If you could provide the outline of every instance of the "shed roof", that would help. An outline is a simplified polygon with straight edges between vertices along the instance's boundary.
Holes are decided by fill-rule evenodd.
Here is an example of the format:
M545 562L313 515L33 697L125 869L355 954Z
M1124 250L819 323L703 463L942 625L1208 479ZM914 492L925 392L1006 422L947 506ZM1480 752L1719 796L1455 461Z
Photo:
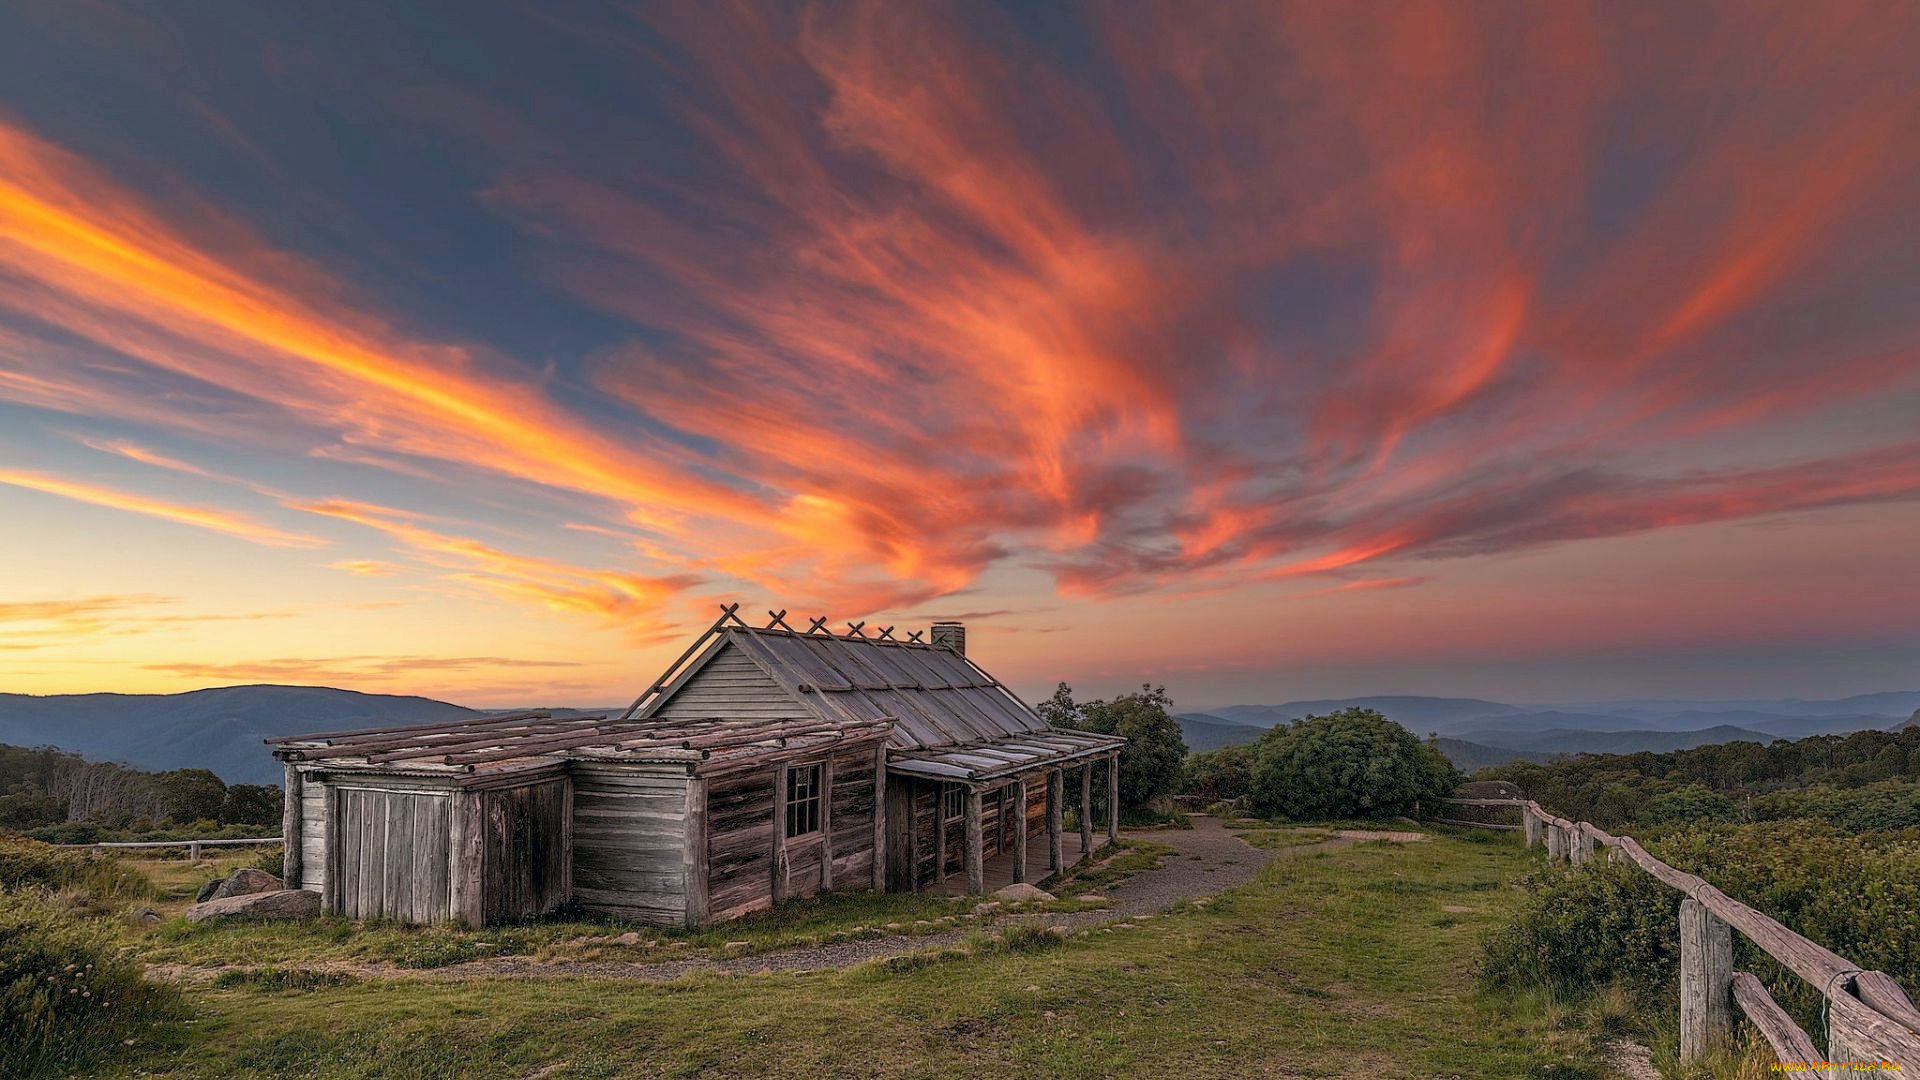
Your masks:
M1127 742L1121 737L1053 728L981 666L943 645L865 636L858 630L841 637L816 627L806 633L782 626L752 627L733 617L730 609L720 622L636 702L627 715L643 720L653 716L706 665L730 648L744 654L809 714L823 723L845 725L891 720L889 768L906 774L949 779L983 780L1113 752Z
M774 757L793 756L839 744L874 743L884 738L891 725L885 718L854 725L785 720L739 722L715 718L671 721L612 719L602 716L556 718L546 712L531 712L468 721L311 734L268 739L278 758L344 770L420 774L495 774L552 765L570 759L682 764L703 773Z

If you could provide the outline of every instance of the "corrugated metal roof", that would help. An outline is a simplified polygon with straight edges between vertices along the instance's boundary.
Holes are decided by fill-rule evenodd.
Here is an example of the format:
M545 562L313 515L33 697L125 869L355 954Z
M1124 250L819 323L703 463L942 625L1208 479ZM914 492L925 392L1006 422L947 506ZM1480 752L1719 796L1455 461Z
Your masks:
M1056 767L1080 760L1103 757L1123 746L1126 740L1121 737L1050 728L1047 732L1010 736L984 744L945 748L934 747L891 755L888 766L890 773L948 780L989 780L1042 767Z
M994 742L1009 736L1053 730L999 682L973 662L945 648L926 644L728 626L718 632L729 647L740 648L822 719L867 721L891 719L896 723L888 745L897 750L974 745Z

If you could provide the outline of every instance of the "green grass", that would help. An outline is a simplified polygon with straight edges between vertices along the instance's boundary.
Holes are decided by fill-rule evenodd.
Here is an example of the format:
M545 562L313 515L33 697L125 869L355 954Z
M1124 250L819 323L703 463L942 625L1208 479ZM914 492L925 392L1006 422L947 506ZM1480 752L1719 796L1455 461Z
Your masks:
M697 976L661 985L608 979L376 980L301 988L271 977L189 989L195 1021L109 1075L377 1077L857 1076L938 1077L966 1075L1246 1077L1599 1077L1581 1017L1541 996L1477 996L1469 975L1481 933L1505 919L1518 895L1503 885L1528 865L1521 848L1441 835L1416 846L1363 845L1280 860L1249 887L1163 917L1056 940L1039 927L979 936L969 946L841 971L750 977Z
M1325 842L1333 838L1333 831L1326 829L1307 827L1283 827L1277 828L1245 831L1241 838L1248 843L1258 847L1280 849L1312 845Z

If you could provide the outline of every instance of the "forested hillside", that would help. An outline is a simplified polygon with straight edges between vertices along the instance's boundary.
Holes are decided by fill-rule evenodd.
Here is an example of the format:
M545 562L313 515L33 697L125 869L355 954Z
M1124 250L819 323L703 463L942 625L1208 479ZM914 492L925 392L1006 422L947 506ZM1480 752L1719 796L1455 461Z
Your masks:
M1862 730L1844 736L1824 735L1790 741L1725 743L1665 753L1591 754L1557 758L1546 764L1516 762L1479 770L1475 779L1505 779L1519 784L1529 797L1569 818L1587 820L1608 829L1690 822L1772 821L1799 818L1817 819L1856 832L1920 827L1920 726L1909 725L1897 731Z
M282 789L275 785L227 784L209 770L193 768L152 773L48 748L30 749L0 744L0 829L19 830L52 843L79 843L138 838L157 831L187 835L211 835L222 829L256 834L279 827Z

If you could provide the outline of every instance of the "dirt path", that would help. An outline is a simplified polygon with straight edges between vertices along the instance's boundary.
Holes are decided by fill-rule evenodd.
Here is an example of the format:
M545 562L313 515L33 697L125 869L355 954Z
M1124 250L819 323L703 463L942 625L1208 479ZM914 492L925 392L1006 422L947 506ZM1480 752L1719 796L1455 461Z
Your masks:
M1194 817L1194 829L1125 833L1126 838L1163 844L1174 849L1159 869L1139 873L1103 891L1113 903L1101 909L1069 913L1009 914L998 920L1000 925L1029 922L1077 930L1153 916L1182 901L1217 894L1252 880L1267 863L1292 852L1253 847L1211 817ZM864 939L813 947L791 948L731 959L701 957L653 962L565 961L544 963L521 957L490 958L417 973L426 978L551 977L629 978L664 982L695 972L728 975L810 971L846 967L878 959L959 944L977 931L971 926L935 934ZM1352 841L1328 842L1340 846Z
M1249 882L1271 861L1342 847L1370 837L1337 835L1327 841L1283 849L1259 848L1249 844L1212 817L1195 816L1193 829L1124 833L1124 837L1173 847L1159 869L1141 872L1101 891L1112 903L1104 908L1068 913L1007 914L995 924L1034 923L1080 931L1150 918L1183 901L1216 895ZM862 939L814 947L798 947L733 958L697 957L646 962L600 961L541 961L528 957L499 957L422 970L386 964L321 963L310 966L315 971L335 971L373 978L443 980L502 978L617 978L667 982L689 974L746 975L773 972L803 972L847 967L874 960L960 944L978 930L971 925L936 934ZM158 964L149 970L155 977L194 982L216 976L218 971Z

